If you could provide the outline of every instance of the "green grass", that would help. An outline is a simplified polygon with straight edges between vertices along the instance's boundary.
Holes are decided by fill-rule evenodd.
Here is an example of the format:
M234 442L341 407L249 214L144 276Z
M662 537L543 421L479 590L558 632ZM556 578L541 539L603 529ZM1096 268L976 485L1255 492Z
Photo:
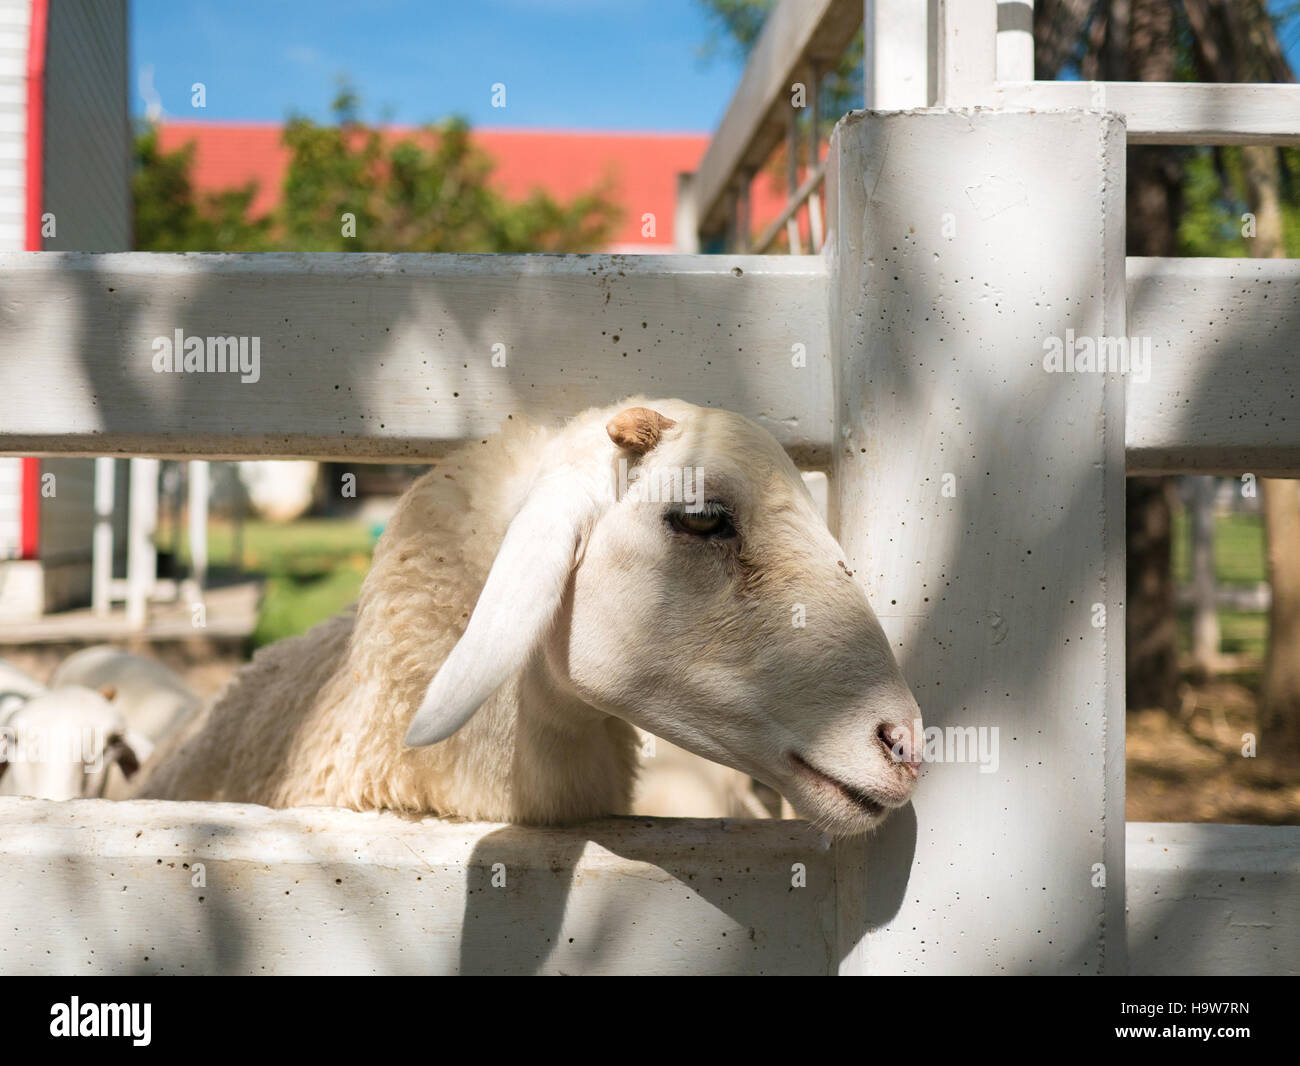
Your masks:
M1242 514L1223 514L1215 516L1215 572L1219 584L1252 586L1266 579L1265 548L1262 515ZM1220 610L1218 614L1222 649L1225 654L1243 654L1261 660L1267 651L1268 621L1266 613ZM1184 508L1175 511L1173 531L1173 567L1175 578L1180 583L1189 582L1188 513ZM1179 650L1188 651L1191 646L1191 628L1190 611L1179 610Z
M266 582L252 641L257 647L304 632L354 602L369 566L376 536L367 524L351 520L311 518L281 524L252 519L244 523L242 562L244 571L264 575ZM228 523L214 521L209 524L209 558L212 571L229 570L234 564L234 528ZM188 559L188 539L182 539L182 555Z
M304 632L354 602L369 566L375 535L367 525L356 521L312 518L281 524L249 519L244 526L243 564L246 570L266 576L264 595L254 635L256 647ZM1228 514L1216 516L1215 551L1217 580L1225 584L1253 584L1265 579L1262 518L1257 515ZM1219 612L1223 652L1263 658L1267 639L1267 618L1263 613L1224 611ZM213 570L233 566L233 526L214 521L209 526L209 556ZM1187 514L1180 509L1174 516L1174 574L1180 582L1188 581ZM1187 612L1179 612L1180 646L1186 651L1190 646L1190 619ZM182 553L188 557L188 543L182 542Z
M1218 581L1222 584L1238 584L1253 585L1266 579L1264 536L1262 516L1249 514L1228 514L1215 516L1215 568ZM1173 533L1173 566L1175 579L1181 583L1189 581L1188 516L1186 510L1180 509L1174 514Z
M1266 613L1220 610L1218 614L1220 631L1220 649L1225 654L1234 655L1241 654L1262 660L1266 651L1268 635L1268 619ZM1180 609L1178 613L1179 651L1186 652L1191 651L1191 610Z
M253 640L255 646L260 647L289 636L300 634L355 602L366 572L365 567L346 566L320 577L308 579L282 574L269 577L266 583Z

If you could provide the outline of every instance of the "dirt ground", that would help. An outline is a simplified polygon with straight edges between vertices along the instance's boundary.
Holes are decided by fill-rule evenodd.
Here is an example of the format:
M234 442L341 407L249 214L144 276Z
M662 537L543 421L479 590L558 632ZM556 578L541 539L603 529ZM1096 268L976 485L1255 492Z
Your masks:
M1183 686L1181 711L1172 714L1161 710L1130 710L1127 717L1127 819L1131 821L1182 821L1281 825L1300 825L1300 764L1295 760L1270 756L1266 743L1258 743L1257 697L1251 686L1228 677ZM1257 738L1256 757L1243 757L1243 734L1252 734Z

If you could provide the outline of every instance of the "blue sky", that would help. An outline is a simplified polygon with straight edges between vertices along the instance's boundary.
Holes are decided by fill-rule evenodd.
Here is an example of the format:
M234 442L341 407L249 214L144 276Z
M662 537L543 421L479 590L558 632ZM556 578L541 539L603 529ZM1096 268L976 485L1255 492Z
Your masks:
M708 132L716 126L738 81L741 63L726 49L707 61L699 55L712 30L696 0L201 0L131 0L132 113L146 112L139 76L152 65L152 83L166 115L178 119L281 121L293 112L324 120L341 75L349 77L362 97L364 117L412 125L457 114L482 127ZM206 109L192 109L190 87L197 81L206 86ZM506 85L505 108L491 107L492 84Z
M165 114L170 117L279 122L294 112L325 120L341 76L347 76L360 93L365 118L414 125L458 114L481 127L687 132L713 131L739 81L741 62L725 45L708 59L700 54L714 32L698 0L135 0L131 1L132 113L146 112L140 77L148 69ZM1286 26L1282 44L1294 66L1300 67L1300 17ZM206 86L206 109L192 108L190 87L197 81ZM493 83L506 85L505 108L490 104ZM1296 0L1268 0L1272 10L1295 9Z

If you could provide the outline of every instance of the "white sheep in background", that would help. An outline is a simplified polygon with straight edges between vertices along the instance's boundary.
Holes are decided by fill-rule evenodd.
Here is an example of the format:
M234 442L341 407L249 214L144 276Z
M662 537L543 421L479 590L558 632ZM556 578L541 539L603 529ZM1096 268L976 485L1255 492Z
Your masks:
M653 754L643 760L630 811L634 815L669 817L769 818L773 815L763 804L753 789L753 779L730 768L701 758L660 738L654 738ZM642 738L642 753L646 752L646 740Z
M160 662L107 645L98 645L79 650L61 662L51 677L50 687L78 685L96 689L111 687L115 692L114 705L122 715L128 729L157 745L182 726L202 708L202 700L180 676Z
M103 797L112 767L117 766L129 779L152 749L148 741L129 732L120 712L113 706L111 689L101 693L79 685L49 689L32 696L0 725L0 796L27 796L55 800Z
M587 411L557 430L514 421L501 436L463 447L408 490L380 542L356 608L258 653L195 726L157 757L138 796L401 810L526 823L557 823L628 811L637 768L637 726L773 786L818 825L840 834L867 831L910 797L918 769L919 712L876 618L788 456L768 433L734 413L664 399ZM646 498L648 477L703 471L703 510Z
M34 696L44 691L47 687L7 661L0 658L0 723Z

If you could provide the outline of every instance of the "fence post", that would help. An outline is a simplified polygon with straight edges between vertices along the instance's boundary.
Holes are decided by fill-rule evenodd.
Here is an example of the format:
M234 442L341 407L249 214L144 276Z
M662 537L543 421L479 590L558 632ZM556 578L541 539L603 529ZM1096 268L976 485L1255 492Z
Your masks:
M210 462L200 460L188 462L188 515L190 556L191 560L190 575L186 590L191 610L195 602L202 602L207 585L208 571L208 542L207 538L210 485Z
M699 250L698 215L695 194L695 174L682 172L677 175L677 180L674 223L674 251L679 254L697 254Z
M1033 24L1034 16L1034 0L998 0L996 54L996 76L998 81L1033 81L1035 73Z
M114 539L112 519L116 493L116 459L101 457L94 460L94 507L95 517L92 538L92 605L96 616L106 616L111 612L114 551Z
M927 759L915 801L866 842L839 849L841 970L849 972L1121 972L1124 968L1124 380L1094 371L1048 372L1051 345L1125 334L1123 231L1124 129L1118 117L1084 112L1016 113L934 111L917 114L858 112L840 121L832 140L827 217L832 247L831 334L836 386L832 523L892 642L927 721Z
M997 76L999 10L994 0L939 0L937 29L939 101L948 106L970 106L987 103L994 89Z
M926 3L915 0L864 0L864 99L867 107L877 109L902 109L926 106L934 102L936 71L932 58L931 35Z
M126 609L128 628L134 632L142 631L147 627L149 601L155 591L157 572L157 558L153 538L156 531L157 519L159 460L133 457L130 461L130 480Z

